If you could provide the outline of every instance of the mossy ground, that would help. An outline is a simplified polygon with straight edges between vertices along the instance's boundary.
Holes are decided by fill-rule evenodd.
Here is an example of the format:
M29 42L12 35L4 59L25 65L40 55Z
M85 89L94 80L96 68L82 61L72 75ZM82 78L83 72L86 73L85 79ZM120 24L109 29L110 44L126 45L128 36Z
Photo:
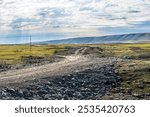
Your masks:
M150 61L140 60L133 60L129 61L117 63L119 64L119 66L117 69L117 72L118 74L121 78L122 79L121 88L122 89L124 93L132 94L133 95L135 94L149 96L150 94Z

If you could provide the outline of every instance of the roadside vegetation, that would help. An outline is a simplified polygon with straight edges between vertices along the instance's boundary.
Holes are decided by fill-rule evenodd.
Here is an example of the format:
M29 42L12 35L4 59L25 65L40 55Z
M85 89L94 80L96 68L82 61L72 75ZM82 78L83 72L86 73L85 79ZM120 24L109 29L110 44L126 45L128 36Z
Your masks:
M47 59L51 56L57 51L63 50L64 48L63 46L49 45L32 45L31 50L30 47L27 45L1 45L0 48L0 63L4 63L13 65L18 64L20 64L25 61L29 59L35 60L40 59L40 60L43 59Z
M143 44L106 44L94 45L90 45L93 47L99 47L104 50L101 54L101 56L112 56L124 58L133 59L145 59L150 60L150 43L146 44L147 43Z
M135 97L141 98L145 97L149 97L150 95L150 61L144 60L132 60L128 61L124 61L117 64L119 65L116 71L119 76L120 76L122 80L120 89L121 89L123 93L134 96Z

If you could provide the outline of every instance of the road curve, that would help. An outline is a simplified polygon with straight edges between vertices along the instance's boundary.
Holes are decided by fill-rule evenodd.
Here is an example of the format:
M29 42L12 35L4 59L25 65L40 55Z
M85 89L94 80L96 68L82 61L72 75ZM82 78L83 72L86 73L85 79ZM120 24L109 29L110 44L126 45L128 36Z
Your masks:
M101 58L90 55L86 56L81 53L87 49L85 48L79 48L75 53L75 54L67 56L62 56L66 59L62 59L61 61L47 64L43 65L37 66L21 69L11 70L3 72L0 73L0 85L4 85L10 83L16 83L25 81L30 80L32 80L40 78L45 78L51 76L59 76L67 74L70 74L74 72L79 71L85 70L89 68L96 67L103 67L104 65L111 64L116 61L120 60L120 59L113 57L109 57Z

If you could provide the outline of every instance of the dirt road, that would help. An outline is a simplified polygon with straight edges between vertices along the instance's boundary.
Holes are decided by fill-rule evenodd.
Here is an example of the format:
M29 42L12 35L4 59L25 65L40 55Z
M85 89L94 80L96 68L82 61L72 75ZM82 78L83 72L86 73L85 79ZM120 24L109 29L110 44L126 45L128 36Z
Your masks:
M65 58L58 62L37 66L21 69L11 70L3 72L0 73L0 99L98 99L102 96L113 87L117 86L119 82L119 77L115 74L113 66L116 62L121 61L121 59L113 57L98 57L93 54L84 55L84 53L87 49L86 46L85 48L81 48L76 50L73 54L64 56L60 55L57 55ZM95 96L99 95L99 97Z
M15 70L11 70L0 73L0 84L6 84L10 82L12 83L25 81L27 80L31 80L35 79L48 77L51 76L57 76L61 75L70 74L76 71L79 71L84 70L88 68L92 65L102 66L108 64L110 64L115 61L118 61L118 59L114 58L92 58L88 56L78 55L71 55L69 56L65 56L65 59L59 62L57 62L49 64L39 66L28 68Z

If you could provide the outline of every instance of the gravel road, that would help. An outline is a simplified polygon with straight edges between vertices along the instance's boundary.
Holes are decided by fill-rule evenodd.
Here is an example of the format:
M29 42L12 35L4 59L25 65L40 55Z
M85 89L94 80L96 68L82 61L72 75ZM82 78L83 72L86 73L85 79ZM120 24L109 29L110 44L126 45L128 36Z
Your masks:
M86 69L87 69L92 66L93 68L93 66L98 67L96 66L103 67L104 65L111 64L116 61L119 61L120 59L114 57L100 58L97 57L92 55L85 55L81 54L87 49L85 48L81 48L77 50L76 49L75 54L67 56L60 56L66 58L61 61L52 63L38 66L30 67L22 69L10 70L3 72L0 73L0 85L11 83L21 82L24 81L36 79L43 78L51 76L58 76L68 74L70 74L76 71L83 71Z
M86 48L81 48L77 50L76 50L74 54L65 56L62 57L66 58L61 60L61 61L48 64L21 69L14 70L10 70L3 72L0 73L0 99L100 99L100 97L110 90L112 87L116 87L119 83L119 77L115 74L114 70L114 66L115 62L121 61L121 59L113 57L105 57L101 58L96 56L92 54L87 55L83 55L84 51L86 51ZM99 97L95 96L99 95Z

